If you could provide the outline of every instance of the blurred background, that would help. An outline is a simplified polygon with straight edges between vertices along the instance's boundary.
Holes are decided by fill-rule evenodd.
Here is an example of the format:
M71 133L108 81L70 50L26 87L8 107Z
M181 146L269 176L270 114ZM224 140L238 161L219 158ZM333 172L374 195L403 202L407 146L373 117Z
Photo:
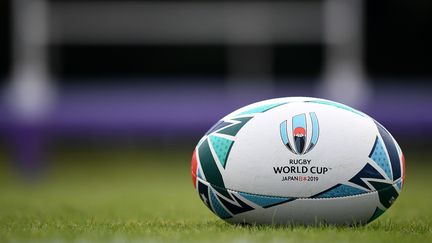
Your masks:
M408 163L412 154L427 150L431 144L428 138L432 135L432 44L432 2L424 0L404 1L400 0L246 1L186 1L2 0L0 6L0 135L3 170L43 178L63 163L78 165L81 172L95 165L94 174L108 164L127 165L134 161L144 172L150 165L161 162L181 165L181 173L188 174L190 155L196 142L214 122L235 109L264 99L288 96L312 96L330 99L350 105L372 116L390 130L405 150Z

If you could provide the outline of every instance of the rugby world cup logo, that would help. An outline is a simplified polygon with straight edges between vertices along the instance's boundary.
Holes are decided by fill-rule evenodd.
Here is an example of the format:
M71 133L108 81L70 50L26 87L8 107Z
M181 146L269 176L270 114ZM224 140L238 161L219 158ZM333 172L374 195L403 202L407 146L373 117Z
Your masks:
M288 120L283 121L280 125L280 134L282 141L285 145L292 153L300 155L305 154L312 150L318 142L319 134L319 126L317 117L314 111L309 113L304 113L293 116L290 126Z

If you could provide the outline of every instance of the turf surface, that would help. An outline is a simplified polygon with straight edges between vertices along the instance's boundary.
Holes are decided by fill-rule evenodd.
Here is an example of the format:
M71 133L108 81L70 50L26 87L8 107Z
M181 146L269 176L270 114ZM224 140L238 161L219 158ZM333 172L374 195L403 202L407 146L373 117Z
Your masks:
M424 155L417 153L408 154L407 179L404 191L393 206L379 219L364 227L298 227L244 226L227 224L212 214L199 199L192 187L190 175L190 151L173 151L136 150L120 151L109 149L103 151L64 151L55 155L49 170L39 179L24 180L11 172L10 165L2 159L0 171L0 242L17 241L56 242L60 241L101 242L159 241L212 242L279 242L296 242L300 241L313 242L432 242L432 191L429 179L432 166Z

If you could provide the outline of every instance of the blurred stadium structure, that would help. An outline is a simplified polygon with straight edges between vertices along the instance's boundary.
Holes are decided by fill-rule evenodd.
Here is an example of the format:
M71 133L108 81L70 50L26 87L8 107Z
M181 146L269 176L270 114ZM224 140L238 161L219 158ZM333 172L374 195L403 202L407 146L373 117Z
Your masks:
M137 136L149 139L160 137L197 137L225 114L239 107L262 99L286 96L316 96L330 99L351 105L368 113L384 124L396 134L411 136L424 136L432 126L430 85L424 79L416 86L406 82L386 82L382 84L369 78L369 74L364 65L366 22L368 14L364 5L370 2L359 0L288 1L237 1L233 2L201 1L172 2L166 1L84 1L12 0L10 4L11 62L10 80L3 87L3 99L0 104L0 130L10 144L14 144L19 161L30 166L38 162L45 138L53 137ZM298 57L303 53L295 51L298 45L322 46L322 57ZM293 61L276 63L285 56L299 64L300 76L280 66L291 65ZM82 54L87 50L100 48L96 59ZM119 58L114 64L104 66L98 63L111 58ZM109 46L131 47L126 54L119 54L119 50ZM65 45L85 48L76 54L74 48L58 51ZM116 73L110 70L115 65L122 66L125 71ZM63 54L72 56L74 60L62 63ZM101 71L101 76L86 69L93 66ZM144 55L134 54L145 46ZM320 75L300 75L312 71ZM181 54L170 55L170 49ZM214 47L210 52L205 46ZM394 79L397 74L385 78ZM79 65L75 70L69 66ZM145 65L142 71L136 70Z

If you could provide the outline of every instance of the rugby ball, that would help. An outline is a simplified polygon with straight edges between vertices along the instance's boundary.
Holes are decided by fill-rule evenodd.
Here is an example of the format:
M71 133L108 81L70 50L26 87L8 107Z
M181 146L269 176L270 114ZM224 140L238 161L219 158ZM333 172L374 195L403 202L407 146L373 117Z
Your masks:
M401 149L390 133L379 123L364 113L342 104L318 98L293 97L267 100L249 105L239 109L224 117L211 128L197 144L192 157L192 181L200 198L209 209L222 219L232 223L263 224L285 225L290 224L301 224L305 225L328 224L342 225L365 224L375 219L385 212L394 202L403 187L405 176L405 162Z

